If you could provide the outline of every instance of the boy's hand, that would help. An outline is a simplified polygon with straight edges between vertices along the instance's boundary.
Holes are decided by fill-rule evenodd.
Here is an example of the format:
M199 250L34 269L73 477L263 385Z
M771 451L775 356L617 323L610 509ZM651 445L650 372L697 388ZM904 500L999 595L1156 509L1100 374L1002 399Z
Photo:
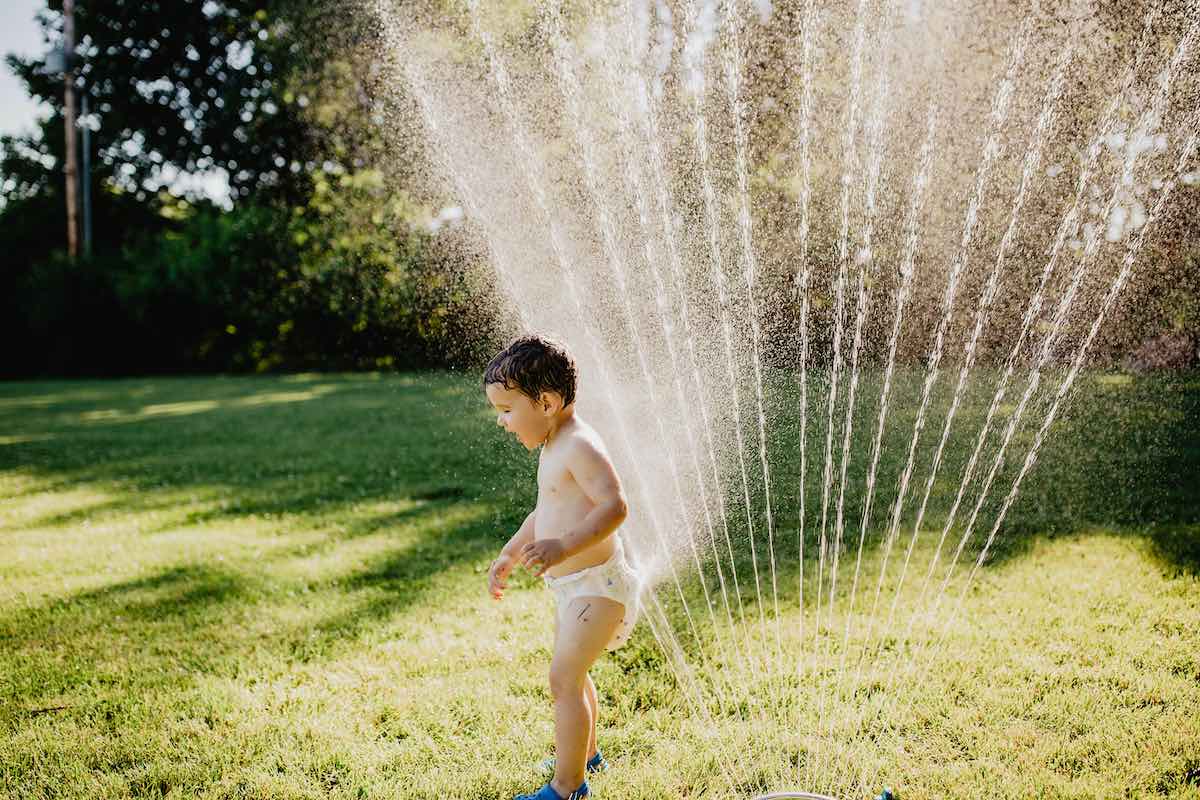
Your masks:
M563 561L567 556L566 550L560 539L548 538L526 544L520 552L520 560L525 567L534 573L535 577L540 577L550 568Z
M512 558L502 554L492 563L488 573L488 586L490 594L497 600L502 598L503 592L507 585L506 580L512 570L514 563Z

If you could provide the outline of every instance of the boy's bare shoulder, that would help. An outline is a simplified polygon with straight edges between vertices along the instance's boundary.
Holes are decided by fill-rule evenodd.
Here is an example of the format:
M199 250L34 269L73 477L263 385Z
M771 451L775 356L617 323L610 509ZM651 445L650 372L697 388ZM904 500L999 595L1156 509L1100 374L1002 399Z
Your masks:
M603 439L597 430L586 421L579 418L575 418L570 435L572 441L586 445L589 444L601 448L605 447Z
M563 457L564 467L578 485L595 501L621 496L620 482L615 466L599 433L589 425L580 421L578 425L573 425L568 437L564 437Z
M581 458L587 459L599 457L608 460L609 455L603 439L595 429L583 420L577 418L566 438L564 450L568 459Z

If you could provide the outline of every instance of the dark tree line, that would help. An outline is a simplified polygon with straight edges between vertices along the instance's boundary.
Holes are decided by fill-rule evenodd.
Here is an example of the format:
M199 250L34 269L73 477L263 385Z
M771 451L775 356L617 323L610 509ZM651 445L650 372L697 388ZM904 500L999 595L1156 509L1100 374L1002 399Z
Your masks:
M356 20L353 5L332 0L81 0L76 6L77 93L88 98L92 142L93 256L73 262L65 256L63 78L44 74L45 57L6 59L9 67L52 112L33 135L0 137L0 331L11 344L0 364L1 375L146 373L164 371L411 366L453 360L442 345L453 305L469 301L461 276L446 276L424 235L412 226L412 202L369 167L382 144L373 131L354 54L368 33ZM228 196L214 203L197 192L171 191L171 178L181 173L225 177ZM62 38L62 0L52 0L40 17L47 51Z

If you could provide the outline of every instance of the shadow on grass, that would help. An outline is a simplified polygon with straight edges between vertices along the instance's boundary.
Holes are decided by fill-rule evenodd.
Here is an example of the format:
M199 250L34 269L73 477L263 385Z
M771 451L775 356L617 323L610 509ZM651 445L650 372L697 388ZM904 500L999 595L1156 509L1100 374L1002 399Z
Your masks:
M189 379L72 384L8 384L0 389L0 426L32 434L53 434L55 438L21 441L0 447L0 469L34 478L34 485L17 489L10 499L89 483L116 496L95 505L52 510L20 524L25 528L74 526L98 514L109 516L157 510L190 494L213 501L192 509L188 524L252 515L329 516L340 514L352 506L406 498L423 501L469 498L509 502L530 499L530 486L497 486L496 475L507 470L531 472L531 462L503 445L487 423L486 404L474 383L454 374L384 379L367 376L313 376L307 391L295 378ZM146 415L146 409L184 408L178 415ZM284 398L272 404L246 402L257 397ZM113 419L93 419L98 411L112 412ZM21 404L23 387L30 401Z
M1174 527L1166 526L1157 526L1146 535L1150 546L1149 551L1163 566L1170 570L1175 570L1175 574L1184 573L1200 576L1200 525Z
M22 523L29 528L74 526L94 517L165 509L192 491L202 499L180 522L196 524L254 515L288 517L307 522L344 517L350 508L406 497L419 502L481 497L516 511L532 501L533 460L499 442L474 381L458 375L380 376L306 376L278 378L226 378L7 385L0 387L0 424L25 434L55 434L55 438L0 446L0 470L20 470L48 489L90 484L113 488L116 497L95 505L55 510ZM1084 375L1005 520L997 557L1019 551L1019 542L1034 533L1057 534L1107 525L1152 537L1200 523L1200 375L1190 374L1143 377ZM796 531L799 478L793 379L774 387L768 406L782 410L771 421L772 504L781 533ZM903 466L915 417L917 375L898 375L886 429L869 534L878 541ZM943 523L991 394L990 380L971 386L953 429L929 504L928 527ZM844 501L847 531L854 532L861 512L878 388L864 375ZM810 395L807 527L820 525L824 413L819 390ZM916 506L948 400L943 386L921 440L907 508ZM1003 496L1028 442L1016 443L991 494ZM1193 570L1189 546L1166 541L1157 550ZM741 517L740 486L729 494L729 519L737 526ZM762 486L750 475L755 514L762 517ZM147 409L180 409L178 416L146 416ZM995 450L993 433L977 476ZM839 497L835 488L827 506L832 520ZM369 534L387 523L373 522L360 526ZM114 419L93 419L97 411L113 411ZM995 514L999 496L981 510ZM26 488L9 497L27 496L36 489Z
M1186 373L1143 377L1082 374L986 553L985 563L992 566L1023 556L1038 538L1086 536L1104 530L1138 541L1169 575L1200 574L1200 410L1200 375ZM1030 406L967 535L983 477L991 467L1007 420L1005 408L993 426L962 502L948 528L946 524L993 394L995 376L969 385L947 442L936 480L928 484L930 467L950 403L949 386L934 392L887 568L889 586L903 570L908 581L937 588L948 574L963 578L977 560L1047 410L1044 399ZM698 626L706 633L728 614L754 623L761 608L770 615L778 586L779 602L787 609L799 603L800 475L799 416L785 412L801 408L794 378L787 376L770 384L769 407L785 410L770 419L769 438L773 531L768 535L762 473L757 471L754 441L746 449L747 488L736 473L726 501L726 518L736 558L730 561L720 525L715 526L727 584L736 568L740 599L729 588L729 612L708 545L702 542L707 597L695 579L683 586L686 601L677 600L678 590L666 579L659 593L681 633ZM818 582L828 598L834 542L841 540L838 591L844 593L854 583L880 386L875 375L865 375L859 397L843 496L840 491L843 406L835 415L829 495L823 495L828 408L819 375L810 386L803 536L806 609L815 607ZM865 529L863 591L872 592L882 568L871 554L885 543L916 420L922 373L898 374L880 452L870 518ZM756 553L752 553L743 491L750 493ZM928 502L918 533L914 524L928 485ZM946 537L936 565L928 562L944 531ZM909 570L905 551L916 544L917 558ZM829 543L823 563L819 555L822 536ZM1009 392L1013 405L1021 394L1019 386ZM691 641L684 634L683 648L694 655ZM1051 379L1046 390L1052 395L1058 384ZM776 565L767 548L774 541ZM954 553L965 535L961 556Z
M0 718L13 722L35 715L58 698L69 697L74 689L84 688L87 705L108 704L123 688L181 688L191 684L196 674L220 669L226 658L221 646L221 632L228 624L230 607L252 603L264 590L251 576L216 565L187 565L59 598L44 605L29 607L0 617L0 649L10 655L0 701Z
M32 438L0 447L0 472L11 471L50 489L92 484L112 496L81 508L53 509L23 525L27 528L68 528L96 518L155 512L169 516L150 531L252 517L281 518L286 533L321 531L326 539L279 547L252 572L210 564L173 566L153 575L82 593L0 620L4 645L29 654L28 670L50 671L41 642L49 641L76 662L121 618L117 631L135 622L149 630L120 634L122 646L150 645L150 666L175 663L155 649L178 648L178 657L203 672L233 669L252 652L285 659L323 658L385 626L398 614L431 597L440 574L486 558L532 503L533 460L499 441L474 380L450 374L379 378L368 376L175 380L0 386L0 423ZM1200 387L1194 375L1113 381L1085 380L1007 518L993 560L1015 557L1034 535L1061 535L1104 526L1139 536L1170 569L1200 572L1197 517L1200 500ZM254 637L229 625L231 617L289 607L292 585L269 577L272 563L404 527L409 537L342 567L336 575L305 584L308 607L333 609ZM879 543L916 411L900 397L885 439L868 542ZM968 454L990 394L969 397L942 470L947 479L933 487L927 526L942 525ZM778 541L792 547L798 512L797 449L783 430L771 443ZM875 388L863 385L864 413L847 479L850 488L864 485L873 413L869 399ZM436 516L474 502L495 510L490 518L439 526ZM812 460L806 485L808 536L819 522L819 460ZM14 681L13 698L47 698L63 689L28 677ZM864 497L856 490L845 496L847 544L855 540ZM730 503L740 576L751 573L736 501ZM822 414L814 414L809 441L823 443ZM796 407L782 390L771 398L780 407ZM928 442L941 427L935 415L922 442ZM918 453L926 465L933 445L923 444ZM912 491L920 491L925 477L918 472ZM85 671L63 672L87 681Z
M337 651L342 642L356 640L374 630L380 629L405 610L428 601L431 594L437 591L436 576L460 565L484 560L498 548L480 534L491 526L476 524L451 528L435 541L427 541L414 547L391 551L338 578L328 586L332 590L361 596L361 600L345 610L325 616L312 629L304 644L303 661ZM484 589L480 578L481 603Z
M1186 373L1155 376L1102 376L1081 379L1064 418L1058 422L1004 524L993 560L1013 558L1026 551L1031 537L1069 535L1107 529L1145 541L1148 552L1168 570L1200 575L1200 452L1200 374Z
M190 565L173 567L155 575L111 585L72 596L67 600L67 604L101 604L108 605L135 619L151 622L156 622L175 617L205 616L217 605L246 600L251 594L252 583L247 576L210 565Z
M312 553L312 545L284 547L250 566L207 563L172 566L152 574L75 593L0 616L0 648L10 656L8 673L0 689L0 721L15 724L55 707L60 698L85 698L89 708L101 703L111 715L113 703L136 704L139 693L152 689L183 693L204 675L231 676L245 672L274 674L283 664L333 659L375 632L386 630L400 613L429 601L431 593L446 590L438 585L438 575L483 558L494 548L486 535L491 529L490 519L430 528L429 533L366 558L350 568L314 580L274 577L272 565ZM419 524L449 507L443 500L411 510L409 520ZM336 549L341 539L324 542L317 547Z
M1200 374L1191 372L1145 376L1082 374L1078 380L1003 521L988 558L992 563L1024 553L1032 537L1067 535L1104 529L1140 538L1168 568L1200 573L1195 542L1200 539L1200 386ZM921 537L938 536L948 517L993 395L996 376L985 374L969 385L950 432L921 527ZM921 373L897 374L881 449L866 542L874 547L884 540L917 416ZM805 516L806 536L815 537L823 522L830 540L835 537L844 408L836 414L830 498L822 497L826 439L826 398L818 381L810 388ZM794 548L800 507L799 417L783 413L773 420L770 436L772 492L777 534ZM857 545L878 408L879 376L864 374L846 479L844 551ZM1027 411L983 504L966 550L973 558L987 537L1047 410L1044 397L1058 387L1052 379ZM933 457L950 403L950 386L938 384L916 452L913 472L898 531L901 542L909 540L925 490ZM957 542L972 512L982 480L991 467L1011 407L1002 405L950 530L950 541ZM772 407L799 409L798 390L791 379L773 385ZM1024 385L1014 382L1006 402L1016 404Z
M0 427L32 436L0 446L0 476L19 476L12 492L0 494L10 500L37 498L36 514L0 527L0 541L61 530L83 533L85 524L141 516L136 535L151 550L161 547L156 532L266 517L277 545L253 560L235 546L226 562L174 564L151 574L10 611L0 618L0 642L17 665L0 700L27 709L84 684L187 687L198 674L223 674L265 662L318 660L340 652L441 590L439 575L482 560L500 546L531 504L533 460L500 441L473 376L435 374L415 376L333 376L18 384L0 385ZM330 556L321 575L278 577L273 568L317 553ZM360 555L339 553L341 545L370 536L382 537ZM56 500L54 493L78 488L97 495ZM261 614L274 621L265 630L252 619Z

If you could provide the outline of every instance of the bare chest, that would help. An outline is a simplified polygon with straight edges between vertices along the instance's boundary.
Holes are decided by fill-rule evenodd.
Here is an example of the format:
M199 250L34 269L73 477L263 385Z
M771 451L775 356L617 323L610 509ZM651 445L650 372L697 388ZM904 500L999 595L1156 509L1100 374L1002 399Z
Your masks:
M556 523L555 527L569 519L577 519L586 514L592 504L564 464L552 456L546 456L539 463L537 481L538 490L537 515L539 522Z
M544 501L559 501L571 495L573 488L577 493L578 489L564 464L557 458L550 456L545 456L539 462L537 474L537 481L539 505Z

